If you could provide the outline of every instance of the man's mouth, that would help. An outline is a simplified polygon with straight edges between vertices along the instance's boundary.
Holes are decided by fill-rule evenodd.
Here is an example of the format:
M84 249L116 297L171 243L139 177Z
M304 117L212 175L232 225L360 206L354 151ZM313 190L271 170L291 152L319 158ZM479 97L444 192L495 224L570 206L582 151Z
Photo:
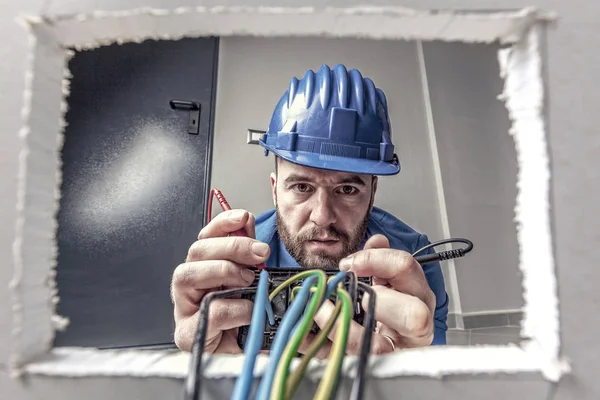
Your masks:
M329 237L326 237L322 238L314 238L308 241L310 242L314 242L329 243L337 242L340 240L337 238Z
M318 238L320 239L316 239L308 240L306 243L311 247L316 248L320 248L322 249L332 247L336 245L340 242L339 239L329 238Z

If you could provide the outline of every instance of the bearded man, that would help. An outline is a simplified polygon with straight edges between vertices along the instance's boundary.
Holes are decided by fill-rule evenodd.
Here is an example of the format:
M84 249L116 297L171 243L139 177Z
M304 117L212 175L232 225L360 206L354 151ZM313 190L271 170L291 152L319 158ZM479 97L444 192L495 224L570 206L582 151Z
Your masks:
M377 330L372 339L372 353L385 353L404 348L446 344L448 299L439 262L419 265L410 254L430 243L426 235L418 232L391 214L374 206L379 175L396 175L401 169L391 138L391 127L384 93L358 71L338 64L332 69L324 65L316 72L308 70L302 79L292 78L289 87L276 106L268 129L259 142L267 156L270 151L275 154L275 170L270 177L274 208L256 217L245 210L233 210L221 213L202 229L196 242L190 247L186 262L174 269L172 288L176 326L175 342L180 349L190 351L198 321L199 303L207 292L224 288L242 288L252 284L256 275L247 267L264 263L270 268L335 269L354 272L358 277L372 277L377 300L375 314ZM250 324L253 305L248 299L229 298L216 300L211 304L207 336L204 351L210 353L242 353L237 341L238 328ZM363 327L352 321L347 349L348 354L359 354ZM334 306L327 300L314 318L321 328L327 323ZM320 350L318 357L326 357L332 345L329 341ZM244 227L249 237L228 236ZM314 337L309 336L298 351L305 351Z

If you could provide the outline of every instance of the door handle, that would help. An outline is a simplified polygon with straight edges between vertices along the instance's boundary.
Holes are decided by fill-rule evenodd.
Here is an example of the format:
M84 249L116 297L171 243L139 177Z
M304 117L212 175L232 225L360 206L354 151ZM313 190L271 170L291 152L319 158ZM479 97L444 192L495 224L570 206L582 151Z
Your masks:
M189 111L188 129L188 133L190 134L199 135L199 121L200 117L201 107L200 103L190 101L174 99L170 101L170 105L173 110L185 110Z

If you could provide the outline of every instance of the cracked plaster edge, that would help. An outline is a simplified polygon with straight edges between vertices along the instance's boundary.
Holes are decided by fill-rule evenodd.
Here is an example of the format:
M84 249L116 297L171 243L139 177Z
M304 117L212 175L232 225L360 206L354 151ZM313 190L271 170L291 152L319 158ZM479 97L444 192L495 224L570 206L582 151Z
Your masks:
M517 194L514 219L519 243L519 268L523 275L522 284L525 305L521 328L521 336L529 339L525 348L542 361L541 374L550 381L558 381L563 374L570 373L571 368L566 359L560 357L560 339L557 282L553 253L550 214L550 188L551 176L545 117L545 95L542 53L540 45L541 36L545 34L541 26L533 26L518 44L498 51L498 60L500 67L500 76L504 81L504 90L498 98L503 101L512 124L508 133L513 137L519 168L517 178Z
M36 49L37 45L37 38L28 24L20 24L27 29L28 48L25 75L25 87L23 95L23 104L21 112L22 125L18 133L21 144L18 160L17 193L17 217L15 231L15 239L13 243L13 275L9 284L13 325L11 333L13 341L12 350L8 362L10 371L12 376L20 375L19 365L23 362L22 357L22 345L20 339L23 335L24 315L22 298L25 294L22 285L24 273L23 266L23 255L22 251L23 245L24 228L26 223L25 214L27 171L27 161L30 153L27 138L31 131L29 124L31 113Z
M537 373L542 369L544 362L516 344L504 346L479 346L469 347L457 346L435 347L406 350L392 354L371 356L368 362L367 375L375 379L386 379L407 376L422 376L437 379L454 375L489 374L505 373L514 374L526 372ZM185 379L189 370L190 354L177 351L113 350L98 351L82 348L61 348L55 350L47 357L25 366L24 371L31 375L54 376L73 378L96 376L125 376L143 378L151 377ZM203 360L203 376L207 379L237 378L243 369L243 355L204 355ZM324 373L327 362L313 359L309 363L305 376L309 381L318 382ZM343 377L354 378L358 359L356 356L345 356L341 373ZM259 378L265 372L269 359L265 354L257 357L253 376ZM301 360L294 359L290 368L295 368ZM457 364L459 358L461 363Z
M19 157L20 163L19 180L17 232L16 240L13 244L15 271L11 285L15 326L13 333L18 340L19 331L23 316L20 306L19 297L25 294L20 291L19 283L23 272L23 262L21 254L23 226L26 222L23 208L26 194L27 162L29 151L27 144L27 139L30 132L27 122L31 111L30 107L33 81L33 69L35 52L31 51L28 57L28 69L26 73L26 90L24 94L24 106L22 112L22 117L25 122L19 133L23 143ZM550 366L538 365L530 360L528 364L523 365L509 363L505 365L504 372L518 372L526 370L536 371L541 370L545 377L550 380L558 379L563 372L569 371L569 366L562 361L555 358L558 351L558 326L556 304L555 300L551 305L553 315L544 317L552 324L551 332L545 335L541 331L542 327L536 325L536 320L532 319L530 313L526 312L523 329L524 334L533 338L532 342L526 343L523 349L530 354L535 354L539 358L550 362ZM423 361L419 361L416 365L409 368L399 366L395 363L390 364L384 360L395 359L398 354L385 358L377 358L380 366L386 366L394 370L401 375L407 372L418 370L426 375L439 376L445 373L458 373L461 368L451 368L445 371L433 368L429 365L420 370ZM515 146L524 145L520 141L523 137L523 132L519 130L518 117L519 110L511 106L511 94L505 90L502 96L505 100L513 121L513 126L510 133L515 139ZM38 361L21 366L24 371L40 373L51 373L61 370L61 361L54 359L49 364L38 359ZM522 196L521 191L524 178L520 174L519 181L519 196L517 200L519 204L515 209L516 219L519 224L520 251L522 258L529 255L523 249L522 240L532 237L522 230L523 217L522 206ZM34 29L35 25L41 25L45 28L52 29L55 22L43 19L25 18L23 20L29 28L30 39L30 49L34 50L37 45ZM500 372L497 367L498 358L492 357L486 359L495 361L489 365L475 364L469 368L465 362L462 366L463 372ZM499 54L499 60L504 68L501 73L504 78L512 76L509 72L509 55L515 54L514 47L503 49ZM503 358L505 363L512 357L517 355L513 349L506 353L506 347L495 347L479 347L478 351L490 352ZM520 267L524 274L524 285L525 297L530 301L533 297L531 287L532 280L531 275L524 266L527 262L521 261ZM50 282L49 292L51 296L49 309L53 311L58 299L54 282L54 268L49 272ZM65 66L65 75L63 79L63 99L61 103L62 115L66 112L67 104L65 99L68 94L68 71ZM52 314L49 321L55 330L65 326L66 322L62 317ZM374 13L374 8L364 9L341 9L343 13L355 14L368 13ZM87 356L91 360L100 356L102 354L92 350L92 355L78 353L82 358L77 361L85 364ZM523 10L527 22L520 27L526 27L535 20L531 15L537 15L531 10ZM408 353L404 352L401 354L418 355L418 359L432 349L423 349ZM555 277L550 273L550 287L553 293L552 299L556 299L555 288L556 284ZM293 13L303 12L308 13L315 12L310 7L300 9L293 9ZM309 376L318 375L318 368L313 366L308 371ZM518 150L520 157L519 163L521 167L524 159L523 150ZM61 131L58 139L62 141L62 131L64 127L64 118L60 122ZM547 154L543 153L541 162L548 166ZM270 13L281 13L281 8L275 9L269 8ZM126 368L125 374L136 374L133 369ZM98 40L92 44L92 48L100 45L102 41ZM543 181L546 188L550 177L546 176ZM188 12L181 8L171 14ZM343 371L348 372L347 365L352 363L349 358ZM531 311L532 305L527 302L526 311ZM221 13L233 8L221 7ZM263 8L256 8L257 13L265 12ZM135 357L140 357L141 353L134 350ZM542 138L545 133L542 122L541 129ZM57 182L60 183L60 172L57 172ZM58 350L51 350L49 354L57 354ZM108 17L115 18L114 13L109 13ZM162 357L166 357L168 353L162 351ZM64 61L68 61L69 55L68 51ZM133 41L141 39L133 37L129 39ZM548 224L544 223L542 229L546 229ZM550 258L549 266L552 266L552 258ZM118 353L124 356L131 353ZM539 155L531 154L535 157L539 159ZM56 202L60 194L56 193ZM51 339L47 345L51 348ZM445 347L446 353L451 347ZM507 82L505 89L510 88ZM493 40L500 40L503 38L499 37ZM243 11L248 8L238 8ZM547 205L547 190L545 200ZM546 141L542 139L542 146ZM409 14L399 13L404 16ZM535 80L540 80L539 75ZM130 15L127 11L124 15ZM163 15L159 11L157 15ZM101 353L108 356L108 353ZM498 12L493 15L498 16ZM532 239L527 239L529 243ZM378 12L382 12L380 8ZM529 286L526 282L530 282Z
M539 21L551 21L555 19L554 14L531 7L514 10L487 12L448 10L418 10L393 6L383 7L367 6L342 8L284 7L217 6L209 7L200 6L163 9L147 7L116 11L104 11L98 10L88 13L48 16L25 16L21 18L30 24L45 24L54 28L60 40L65 46L83 50L116 43L139 42L146 40L174 40L193 37L242 35L247 36L284 36L357 37L374 39L435 40L489 43L497 41L504 44L517 42L529 26ZM156 31L167 28L169 18L183 18L179 24L172 23L162 35ZM363 28L365 19L373 19L389 23L368 24ZM253 27L247 23L250 16L255 19ZM193 23L184 24L186 17L193 18ZM408 21L410 28L406 28L404 21ZM138 31L133 34L132 25Z
M276 15L287 14L312 14L316 12L321 12L345 15L355 15L366 16L391 14L395 16L410 17L421 15L461 15L466 17L477 18L484 16L490 16L494 18L504 18L508 16L524 16L536 13L541 19L552 20L556 19L556 14L551 12L543 12L531 7L527 7L519 9L509 9L502 11L479 12L472 10L433 9L423 10L399 6L374 6L329 7L319 8L310 6L300 7L265 6L232 6L220 5L218 6L208 6L163 8L141 7L132 9L116 10L95 10L90 13L77 13L49 16L48 21L58 21L72 19L80 21L91 19L112 18L146 14L157 16L163 16L173 14L183 14L192 12L214 14L272 14Z
M25 296L30 296L34 294L28 287L28 277L39 272L25 266L23 256L26 245L25 230L29 225L26 208L28 193L27 186L30 176L28 165L34 155L29 146L32 132L30 122L33 117L35 106L33 97L36 81L35 73L40 35L44 35L44 40L50 41L52 46L64 53L63 62L63 75L61 81L62 97L59 105L61 118L58 122L55 151L59 154L63 144L66 122L64 117L68 109L67 97L69 93L70 81L71 76L66 65L74 53L61 48L59 43L47 27L33 24L20 20L20 24L26 30L28 41L28 51L24 76L25 86L23 94L23 104L20 115L22 122L18 135L20 140L17 195L15 239L12 244L13 254L13 274L8 284L13 322L11 332L13 344L7 365L11 377L17 377L22 374L24 365L39 358L42 351L48 352L52 351L55 332L67 328L68 319L56 313L56 307L59 301L58 290L56 283L56 257L58 250L54 239L55 231L49 233L52 237L50 245L51 257L49 267L46 271L44 293L35 292L35 296L40 296L41 310L36 310L37 326L41 327L40 331L32 334L40 344L35 348L26 348L26 340L22 339L30 333L25 331L28 317L23 305ZM62 180L60 158L57 153L58 167L54 173L55 180L53 213L57 213L60 197L60 187ZM53 214L53 228L57 229L57 221Z
M407 376L425 376L437 379L447 375L466 374L541 372L546 380L558 381L564 373L570 372L570 366L563 360L558 359L558 322L555 301L550 302L550 308L543 301L544 309L534 309L543 313L535 319L528 312L532 311L531 300L549 296L555 299L556 295L551 248L546 246L549 255L544 258L547 268L543 271L536 270L535 276L525 266L531 253L524 250L524 242L536 244L540 237L549 239L549 215L541 217L544 223L531 225L531 218L526 217L528 208L526 198L540 198L535 192L523 191L529 180L539 178L539 166L543 164L546 174L540 183L547 189L549 184L548 158L545 149L545 127L543 123L543 92L540 57L536 33L533 29L524 41L510 48L500 50L498 55L505 87L500 99L504 100L513 123L510 133L514 138L519 156L520 169L515 217L517 221L521 256L520 268L525 276L523 286L526 300L526 314L522 330L531 339L522 341L520 345L463 347L451 346L436 348L415 349L384 356L375 356L370 359L370 376L379 379ZM189 357L182 353L166 351L97 351L89 349L54 349L49 358L25 366L25 371L32 374L69 377L102 376L166 377L185 379ZM206 379L232 378L238 376L241 365L241 356L229 356L221 355L217 357L205 356ZM324 370L324 362L312 360L305 374L309 380L318 381ZM355 371L356 357L348 357L344 362L342 374L350 378ZM260 355L254 373L258 378L264 371L269 358ZM531 286L539 273L543 273L549 285ZM537 142L535 146L527 145L526 139L534 137ZM523 92L530 90L534 97L522 96ZM533 129L526 124L533 121ZM523 230L525 219L529 222ZM543 191L546 200L548 191ZM536 206L530 202L529 207Z

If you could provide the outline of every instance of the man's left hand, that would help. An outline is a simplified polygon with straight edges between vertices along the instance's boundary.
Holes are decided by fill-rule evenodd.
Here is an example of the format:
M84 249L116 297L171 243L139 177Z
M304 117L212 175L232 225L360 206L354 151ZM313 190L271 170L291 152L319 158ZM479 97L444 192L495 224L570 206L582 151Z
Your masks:
M348 257L340 262L340 270L353 272L359 277L373 276L373 289L376 295L375 318L377 322L377 331L373 334L372 353L378 354L391 352L396 349L428 346L432 343L434 335L434 313L436 305L436 298L429 286L421 266L409 253L390 248L387 238L381 235L374 235L367 242L362 250ZM362 341L364 328L352 320L347 347L347 354L358 354ZM334 307L332 301L326 301L314 318L321 328L327 323ZM363 309L367 310L369 296L365 294L362 304ZM334 339L337 323L328 338Z

